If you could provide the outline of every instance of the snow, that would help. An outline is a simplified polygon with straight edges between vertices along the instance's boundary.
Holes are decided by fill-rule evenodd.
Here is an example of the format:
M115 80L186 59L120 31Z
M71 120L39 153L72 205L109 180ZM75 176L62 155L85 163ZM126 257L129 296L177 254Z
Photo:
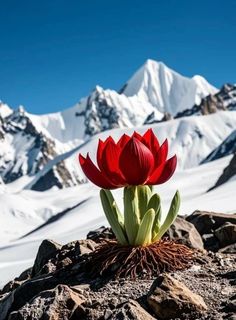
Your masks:
M0 101L0 117L3 118L4 118L10 115L13 111L8 105Z

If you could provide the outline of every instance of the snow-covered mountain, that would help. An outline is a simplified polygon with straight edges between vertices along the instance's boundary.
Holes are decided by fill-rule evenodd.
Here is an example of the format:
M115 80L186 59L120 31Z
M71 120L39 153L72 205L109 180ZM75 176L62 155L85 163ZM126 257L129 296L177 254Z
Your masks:
M139 127L148 122L151 116L152 121L160 121L168 114L174 116L179 112L201 101L202 98L210 94L214 94L217 90L202 77L196 76L190 79L183 76L170 69L162 63L149 60L133 75L120 92L102 88L98 86L92 91L88 97L81 99L79 103L72 107L61 112L43 115L34 115L25 111L23 107L13 110L5 104L0 103L0 175L6 184L28 176L31 188L41 191L55 186L59 188L71 186L83 182L84 178L78 170L70 154L83 143L87 141L94 135L104 131L119 128L126 128ZM30 183L31 179L35 183Z

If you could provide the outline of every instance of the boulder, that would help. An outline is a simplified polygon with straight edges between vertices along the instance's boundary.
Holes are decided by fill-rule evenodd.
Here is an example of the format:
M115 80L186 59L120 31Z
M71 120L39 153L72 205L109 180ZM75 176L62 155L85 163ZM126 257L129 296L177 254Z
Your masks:
M54 290L43 291L38 295L28 302L21 308L17 311L12 312L9 316L7 320L26 320L30 319L35 320L44 320L67 319L71 318L74 312L78 312L78 309L84 301L84 297L78 294L65 285L58 285Z
M209 234L225 224L227 222L229 222L233 224L236 224L236 215L234 214L228 214L211 212L201 211L194 211L192 214L187 217L186 216L186 220L192 223L196 228L201 235L205 234Z
M233 224L229 222L226 222L226 223L217 229L216 229L214 233L218 240L221 248L236 243L236 224Z
M32 276L33 276L39 273L42 268L50 259L55 258L56 255L62 247L61 245L51 240L45 239L41 244L38 250L38 251L34 264L32 271Z
M152 320L156 319L154 318L146 311L142 308L138 302L133 300L129 300L128 302L122 305L112 313L104 317L106 319L113 320L120 319L139 320Z
M170 239L175 240L191 248L203 250L201 249L204 249L202 238L193 224L180 217L177 217L174 223L169 229L166 234Z
M160 319L168 319L177 318L181 314L187 314L193 312L199 312L201 313L207 310L207 307L202 297L194 293L190 290L182 283L175 279L169 274L166 273L161 275L156 279L152 285L148 294L147 301L150 307L156 316Z

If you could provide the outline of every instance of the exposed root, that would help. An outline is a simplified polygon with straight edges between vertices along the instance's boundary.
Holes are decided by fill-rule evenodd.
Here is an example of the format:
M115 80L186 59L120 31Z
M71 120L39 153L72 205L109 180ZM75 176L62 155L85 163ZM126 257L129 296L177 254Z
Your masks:
M138 247L120 245L116 241L110 240L106 241L99 245L95 251L90 254L89 260L86 264L86 269L90 271L93 277L105 274L110 274L117 278L125 278L129 277L134 280L138 277L150 278L166 271L174 271L184 269L189 266L193 257L193 251L184 245L166 239L163 239L148 246L136 246Z

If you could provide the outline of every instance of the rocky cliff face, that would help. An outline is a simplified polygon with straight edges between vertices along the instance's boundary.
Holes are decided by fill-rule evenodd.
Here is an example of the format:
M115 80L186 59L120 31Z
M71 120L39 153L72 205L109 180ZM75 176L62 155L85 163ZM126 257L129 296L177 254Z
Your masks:
M199 115L205 115L217 112L217 111L232 110L236 110L236 85L228 84L226 84L222 86L222 87L217 93L213 94L211 94L203 98L202 99L200 103L195 105L191 108L187 109L182 112L177 113L176 118L179 118L184 116Z

